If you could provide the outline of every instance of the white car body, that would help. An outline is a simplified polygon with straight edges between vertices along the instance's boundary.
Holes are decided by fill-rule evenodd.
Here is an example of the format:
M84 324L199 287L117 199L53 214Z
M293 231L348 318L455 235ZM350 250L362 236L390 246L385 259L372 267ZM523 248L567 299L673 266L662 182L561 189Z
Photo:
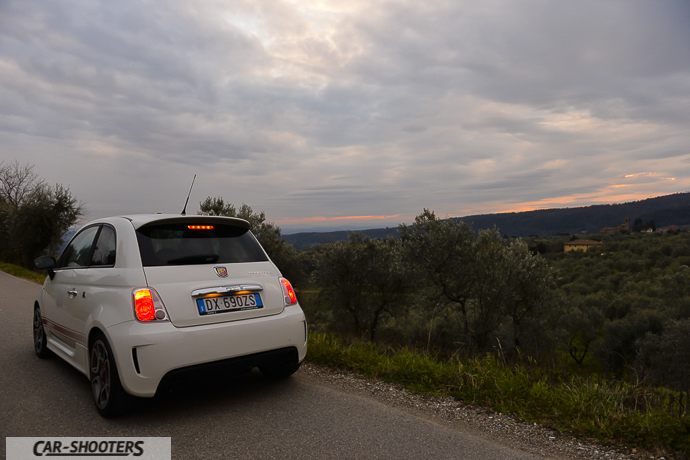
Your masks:
M304 314L295 297L291 305L281 282L282 274L264 253L266 260L234 263L217 262L145 267L138 239L143 231L155 225L197 225L249 229L245 220L223 217L166 215L134 215L100 219L88 224L73 237L67 248L78 248L78 239L87 240L90 232L99 235L92 245L90 266L61 266L65 253L50 272L35 301L45 334L45 347L90 378L94 378L91 347L95 335L105 338L110 346L122 389L131 396L153 397L165 377L175 370L241 357L247 358L249 366L266 364L265 356L279 359L281 353L296 357L298 368L307 353L307 326ZM139 288L153 288L164 305L164 312L151 321L137 320L132 293ZM262 306L229 309L216 314L204 314L196 299L222 299L222 295L233 297L234 291L249 292L240 303L256 299ZM114 232L115 261L110 265L93 265L93 260L112 261L96 254L102 239L112 238ZM210 238L179 240L211 245ZM249 231L252 240L260 247Z

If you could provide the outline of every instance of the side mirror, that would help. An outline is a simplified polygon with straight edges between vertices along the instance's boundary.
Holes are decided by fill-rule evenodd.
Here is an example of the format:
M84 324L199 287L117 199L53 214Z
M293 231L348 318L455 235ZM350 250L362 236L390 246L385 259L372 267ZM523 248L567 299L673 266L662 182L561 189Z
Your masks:
M55 258L51 256L43 256L38 258L33 261L34 267L40 270L47 270L49 276L51 280L53 279L55 274L54 269L56 267L57 263Z

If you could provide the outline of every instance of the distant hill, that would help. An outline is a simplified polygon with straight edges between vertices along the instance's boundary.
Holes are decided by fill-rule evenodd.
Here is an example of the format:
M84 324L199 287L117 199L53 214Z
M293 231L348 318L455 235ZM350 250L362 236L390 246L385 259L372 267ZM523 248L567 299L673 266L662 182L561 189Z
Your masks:
M632 223L638 216L645 223L653 219L657 227L672 225L690 225L690 191L628 203L597 205L573 208L550 209L511 213L504 213L468 216L452 219L456 221L463 221L472 225L475 230L497 227L502 235L521 237L532 235L546 236L558 233L576 234L587 234L598 233L602 227L613 227L624 222L625 218L629 217ZM298 233L282 236L285 240L299 250L323 244L347 239L348 231L335 231L333 232L312 232ZM362 234L372 238L383 238L389 235L397 235L397 227L360 230Z
M672 225L690 225L690 193L686 192L628 203L599 205L574 208L540 210L525 212L469 216L455 219L472 223L475 229L491 228L495 225L502 233L510 236L551 235L558 233L598 233L602 227L612 227L624 223L625 217L630 217L632 223L638 216L645 223L653 219L657 227Z

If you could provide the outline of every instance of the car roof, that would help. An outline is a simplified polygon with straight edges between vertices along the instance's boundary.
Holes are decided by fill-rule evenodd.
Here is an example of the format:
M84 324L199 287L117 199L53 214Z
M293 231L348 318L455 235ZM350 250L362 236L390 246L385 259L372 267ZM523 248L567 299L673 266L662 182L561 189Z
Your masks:
M219 224L230 225L246 229L250 228L249 222L241 218L220 216L194 215L185 216L178 214L136 214L134 215L124 215L119 217L124 218L130 221L135 229L153 223L196 223L204 225L214 224Z

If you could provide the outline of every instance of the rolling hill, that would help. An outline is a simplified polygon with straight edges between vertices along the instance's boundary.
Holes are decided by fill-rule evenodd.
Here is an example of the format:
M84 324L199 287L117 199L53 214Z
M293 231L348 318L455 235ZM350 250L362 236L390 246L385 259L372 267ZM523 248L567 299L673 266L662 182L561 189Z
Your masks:
M545 236L559 233L576 234L591 234L599 232L602 227L613 227L624 222L627 216L633 221L640 217L644 223L653 219L657 227L672 225L690 225L690 191L675 194L626 203L585 206L583 207L539 210L513 213L505 213L465 216L451 219L457 221L463 221L472 225L475 230L497 227L502 234L520 237L535 235ZM285 240L299 250L323 244L347 239L348 231L335 231L333 232L310 232L298 233L282 236ZM383 238L389 235L397 235L397 226L359 231L370 238Z

